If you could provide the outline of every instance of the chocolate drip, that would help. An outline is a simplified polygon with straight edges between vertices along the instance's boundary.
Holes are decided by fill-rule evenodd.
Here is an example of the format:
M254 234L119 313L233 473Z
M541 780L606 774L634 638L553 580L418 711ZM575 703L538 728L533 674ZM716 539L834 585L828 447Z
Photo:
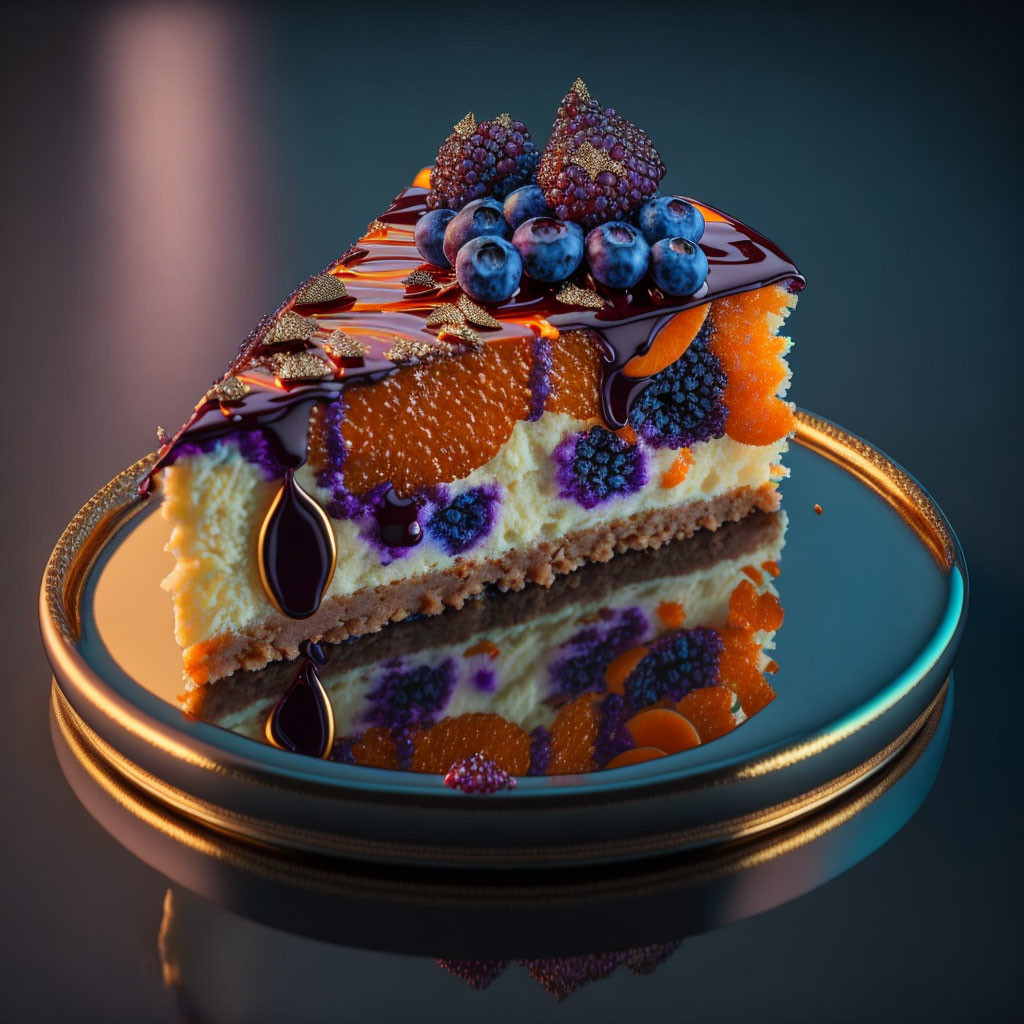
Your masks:
M333 745L334 735L334 722L332 706L317 673L317 667L324 665L325 657L319 645L308 641L300 646L301 657L294 679L271 711L266 724L266 736L274 746L287 751L320 758L327 757Z
M395 491L393 487L389 487L380 505L375 512L380 532L381 542L390 547L409 547L420 543L423 537L422 529L418 521L418 507L413 499L400 497Z
M281 612L293 619L306 619L316 612L334 572L336 553L333 532L326 514L297 483L292 469L288 469L280 490L266 517L260 536L259 565L265 588Z

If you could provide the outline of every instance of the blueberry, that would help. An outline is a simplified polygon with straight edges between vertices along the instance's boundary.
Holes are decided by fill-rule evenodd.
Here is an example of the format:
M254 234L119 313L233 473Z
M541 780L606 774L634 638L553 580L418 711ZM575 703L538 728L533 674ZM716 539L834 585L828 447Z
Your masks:
M549 217L535 217L520 225L513 235L512 242L522 258L523 271L528 277L544 282L555 282L565 280L582 262L584 244L581 230L573 230L574 225Z
M650 253L650 248L641 233L636 227L621 221L613 221L595 227L586 237L586 251L588 264L593 277L599 282L612 288L629 288L638 283L647 270Z
M543 191L538 185L530 184L519 188L510 193L504 203L504 216L510 227L514 230L527 220L537 217L549 217L554 216L544 197Z
M493 236L507 238L511 232L504 218L502 206L497 200L488 197L472 201L464 206L449 223L445 229L443 247L444 254L453 266L456 261L456 257L462 246L472 239L484 236Z
M659 240L651 249L651 277L662 291L672 296L685 296L694 294L705 281L709 270L708 260L700 246L686 238L677 237Z
M509 298L518 286L522 271L522 261L515 247L506 239L493 236L482 236L471 239L459 250L456 261L456 278L462 289L472 298L482 302L500 302Z
M652 245L661 239L679 237L698 242L704 231L705 221L703 216L697 208L682 198L674 196L658 196L643 205L637 216L637 222L648 243Z
M452 264L444 252L443 244L445 231L449 223L456 215L455 211L448 209L435 209L423 215L416 224L414 234L416 248L425 261L443 268L449 268Z

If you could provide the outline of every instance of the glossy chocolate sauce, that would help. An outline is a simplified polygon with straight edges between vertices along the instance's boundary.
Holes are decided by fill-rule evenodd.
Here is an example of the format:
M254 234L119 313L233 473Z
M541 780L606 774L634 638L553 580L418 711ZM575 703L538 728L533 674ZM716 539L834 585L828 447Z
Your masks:
M298 488L291 472L306 462L309 415L315 404L333 401L345 387L376 383L405 364L394 348L396 341L438 347L439 327L427 325L427 317L442 303L455 303L460 294L451 273L424 264L413 242L413 226L424 212L427 190L415 187L404 190L351 250L324 271L340 277L349 295L321 306L296 303L305 281L276 313L251 335L227 373L245 382L248 392L230 404L208 396L165 449L142 489L148 491L152 475L182 452L240 431L260 430L287 472L262 536L261 562L270 596L284 613L299 619L314 613L333 573L333 547L327 544L325 523L309 509L312 499ZM609 428L620 428L651 378L627 378L622 371L631 358L647 353L657 332L674 314L714 299L785 280L794 292L804 286L796 266L771 241L736 220L702 205L707 224L700 243L709 260L709 278L696 294L683 298L667 296L646 281L633 291L616 291L599 286L582 269L571 282L600 296L607 304L599 310L563 303L555 297L561 285L543 285L525 278L512 299L488 310L502 325L480 331L485 344L580 328L594 333L602 349L601 409ZM383 543L406 548L423 538L413 502L390 489L377 517ZM333 374L311 381L278 381L267 357L275 352L305 351L323 359ZM277 318L292 307L320 324L307 341L269 346L264 341ZM336 331L364 347L363 357L339 357L331 336ZM437 288L405 285L402 280L414 270L428 270L438 283Z
M307 641L301 645L298 667L292 682L272 710L267 722L267 738L273 745L290 752L321 758L326 757L333 745L334 733L333 711L316 669L324 664L325 658L320 646Z

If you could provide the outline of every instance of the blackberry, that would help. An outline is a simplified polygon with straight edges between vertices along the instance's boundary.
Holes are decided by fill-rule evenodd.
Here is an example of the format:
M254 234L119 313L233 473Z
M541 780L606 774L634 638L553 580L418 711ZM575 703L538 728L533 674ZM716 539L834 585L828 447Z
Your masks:
M706 325L678 361L655 375L630 412L629 422L641 437L654 446L678 448L689 447L695 443L721 437L725 431L727 410L720 400L728 379L720 362L707 346L712 328Z
M499 791L516 787L516 779L490 759L479 753L456 760L450 767L443 780L445 785L471 795L475 794L488 795Z
M531 740L530 751L530 765L527 775L534 776L546 775L549 766L551 751L551 733L543 726L537 726L530 733Z
M604 688L604 672L612 661L626 650L639 644L648 632L648 623L642 611L636 607L627 607L610 614L606 621L588 625L566 642L567 654L552 665L549 671L557 692L570 700L585 693Z
M405 670L397 659L387 665L388 670L368 699L372 706L368 718L370 724L387 728L399 733L413 725L428 726L433 724L439 714L447 705L456 683L456 668L452 659L446 659L438 665L420 665Z
M634 493L646 484L648 477L646 454L639 446L630 444L617 435L596 425L583 433L569 435L556 448L553 454L557 467L556 474L560 497L566 500L573 500L588 510L618 496Z
M471 488L434 512L427 523L427 534L451 556L460 554L472 547L487 535L494 526L498 498L494 486Z
M647 134L610 108L603 109L578 78L569 93L563 98L549 141L541 155L537 170L537 178L548 204L559 218L578 222L588 229L608 221L625 220L655 193L666 170L660 156Z
M539 154L525 125L506 114L477 124L471 112L457 124L441 146L430 175L431 190L426 199L428 209L448 208L458 210L471 200L491 195L502 199L515 189L534 181Z
M701 627L692 629L684 629L656 641L626 681L624 694L627 709L635 712L654 704L665 697L676 702L692 690L716 684L718 677L719 660L723 645L719 634L715 629Z
M615 693L607 693L601 703L598 731L594 746L594 761L601 769L615 756L634 745L632 738L625 726L626 715L624 697Z

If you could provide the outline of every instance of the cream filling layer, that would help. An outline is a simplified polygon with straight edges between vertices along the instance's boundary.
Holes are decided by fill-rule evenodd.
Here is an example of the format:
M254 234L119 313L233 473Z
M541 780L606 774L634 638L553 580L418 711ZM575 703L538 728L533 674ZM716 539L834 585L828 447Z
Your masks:
M638 513L711 499L734 490L774 483L773 472L787 446L786 438L766 446L749 446L725 437L693 446L694 461L685 479L671 488L662 486L662 478L679 453L671 449L647 449L649 476L644 488L588 510L560 495L552 452L565 435L588 426L562 413L547 413L535 422L520 421L495 457L460 481L448 485L452 496L481 485L497 485L500 497L493 530L475 546L458 556L451 556L429 538L384 565L379 550L365 540L358 522L332 519L338 550L337 567L326 596L345 596L358 591L451 568L461 562L487 561L580 531L626 519ZM207 453L181 459L162 472L163 516L173 525L167 547L177 564L161 585L174 596L175 637L182 649L265 621L276 614L263 589L258 570L257 549L260 527L280 483L266 480L259 468L244 460L234 444L224 443ZM325 505L330 497L317 486L314 471L306 465L295 474L302 487Z

